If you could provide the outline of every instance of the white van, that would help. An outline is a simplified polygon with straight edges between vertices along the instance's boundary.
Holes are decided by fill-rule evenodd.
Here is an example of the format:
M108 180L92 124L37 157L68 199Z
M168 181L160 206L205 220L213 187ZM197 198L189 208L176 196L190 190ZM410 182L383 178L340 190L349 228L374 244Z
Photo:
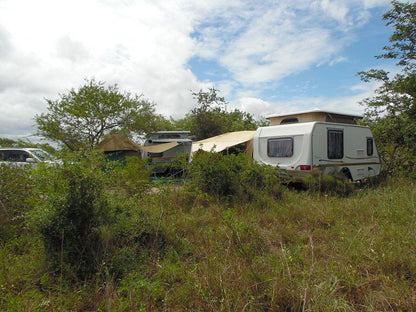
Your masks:
M27 166L36 167L38 163L42 162L44 163L55 164L59 162L52 155L41 149L37 148L14 148L0 148L0 165L3 164L14 167L23 167Z
M258 128L254 136L253 149L253 158L259 163L273 166L281 169L283 174L295 180L299 181L312 170L319 169L326 173L333 171L340 172L354 182L378 175L381 169L381 164L374 138L369 127L346 123L319 121L288 123L283 122L279 125Z

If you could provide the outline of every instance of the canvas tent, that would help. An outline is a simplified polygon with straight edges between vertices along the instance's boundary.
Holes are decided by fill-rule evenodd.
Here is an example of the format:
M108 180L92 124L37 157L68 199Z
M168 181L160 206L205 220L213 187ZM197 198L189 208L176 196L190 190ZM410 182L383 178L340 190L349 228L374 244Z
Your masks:
M193 142L192 147L192 154L199 150L208 151L206 152L212 151L219 152L223 151L240 144L246 143L246 153L252 153L252 142L256 131L239 131L235 132L231 132L223 134L195 142Z

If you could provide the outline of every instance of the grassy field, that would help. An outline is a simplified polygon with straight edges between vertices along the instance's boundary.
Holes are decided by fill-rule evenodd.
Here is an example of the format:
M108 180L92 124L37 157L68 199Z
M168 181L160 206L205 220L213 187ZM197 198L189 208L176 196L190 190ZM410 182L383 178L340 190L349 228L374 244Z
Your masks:
M416 185L414 180L396 178L377 186L356 187L352 195L345 197L332 196L321 193L284 189L280 199L267 196L245 203L236 203L184 187L166 185L129 196L114 189L107 194L110 206L117 208L111 217L117 221L96 227L103 242L103 257L99 259L98 268L94 275L84 279L69 279L62 266L64 262L64 252L56 271L51 270L41 235L33 224L37 219L31 216L31 205L24 214L11 214L2 199L2 223L0 257L0 310L5 311L411 311L416 309Z

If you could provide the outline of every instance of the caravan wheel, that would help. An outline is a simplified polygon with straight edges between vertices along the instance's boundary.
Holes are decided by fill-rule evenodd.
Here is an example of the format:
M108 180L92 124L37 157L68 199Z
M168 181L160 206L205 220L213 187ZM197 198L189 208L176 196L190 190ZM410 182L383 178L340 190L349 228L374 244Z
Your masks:
M340 173L345 176L348 180L353 181L352 176L350 170L346 167L345 167L341 169Z

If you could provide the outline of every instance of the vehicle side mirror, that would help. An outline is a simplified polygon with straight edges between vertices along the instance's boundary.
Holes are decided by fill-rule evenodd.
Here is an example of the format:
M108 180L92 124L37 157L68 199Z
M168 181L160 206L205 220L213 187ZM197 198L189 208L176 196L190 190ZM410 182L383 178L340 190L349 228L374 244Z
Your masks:
M34 158L29 158L31 157L27 158L26 157L26 162L29 163L35 163L36 162Z

